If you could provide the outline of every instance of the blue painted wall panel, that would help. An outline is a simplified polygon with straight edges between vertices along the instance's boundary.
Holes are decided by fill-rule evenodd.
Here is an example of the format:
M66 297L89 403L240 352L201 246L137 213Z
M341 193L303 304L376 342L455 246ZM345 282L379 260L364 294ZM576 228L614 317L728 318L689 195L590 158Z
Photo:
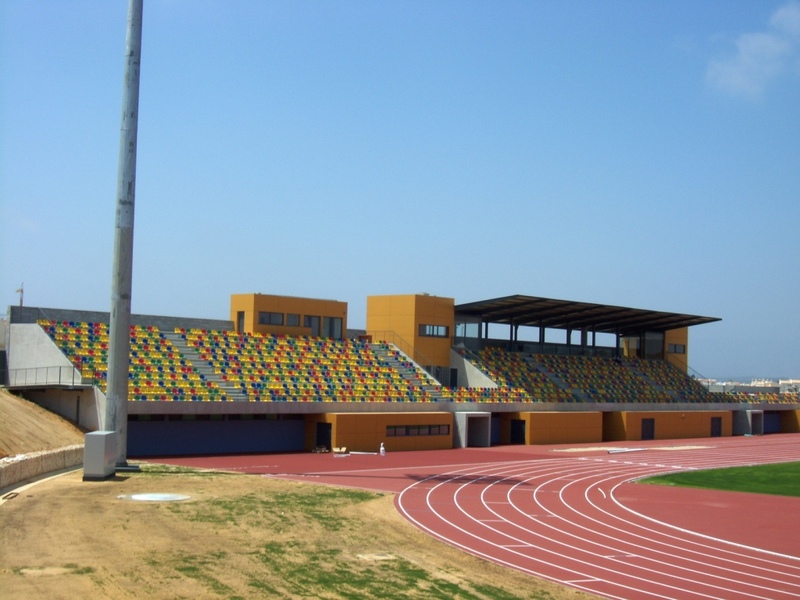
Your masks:
M222 454L272 452L298 452L304 450L305 434L304 420L203 421L129 421L128 426L128 456L133 457L204 454Z
M780 413L776 411L765 411L763 418L763 433L768 434L781 433L780 417Z

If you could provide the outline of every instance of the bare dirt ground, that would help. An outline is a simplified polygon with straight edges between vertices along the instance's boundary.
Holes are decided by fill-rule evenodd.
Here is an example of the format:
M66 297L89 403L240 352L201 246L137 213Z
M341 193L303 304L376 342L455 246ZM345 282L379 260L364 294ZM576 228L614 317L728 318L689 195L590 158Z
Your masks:
M483 561L432 539L405 521L394 508L393 495L278 480L261 476L197 471L143 462L141 473L125 474L105 482L83 482L80 469L0 497L0 588L3 598L235 598L449 598L481 599L526 598L578 600L589 596ZM83 435L70 424L53 425L58 419L4 393L0 398L0 439L9 454L73 444ZM141 493L173 493L190 497L177 502L134 501L131 497ZM16 420L22 408L33 411Z
M68 421L46 410L31 402L14 395L0 388L0 458L41 450L49 450L83 443L84 432Z

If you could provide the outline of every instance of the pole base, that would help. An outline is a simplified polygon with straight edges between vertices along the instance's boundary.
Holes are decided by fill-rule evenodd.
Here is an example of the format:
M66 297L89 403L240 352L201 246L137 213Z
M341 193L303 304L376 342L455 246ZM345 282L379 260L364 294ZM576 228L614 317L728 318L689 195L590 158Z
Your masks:
M132 473L130 472L137 473L142 471L139 465L134 465L126 462L122 464L117 464L115 467L116 472L123 472Z

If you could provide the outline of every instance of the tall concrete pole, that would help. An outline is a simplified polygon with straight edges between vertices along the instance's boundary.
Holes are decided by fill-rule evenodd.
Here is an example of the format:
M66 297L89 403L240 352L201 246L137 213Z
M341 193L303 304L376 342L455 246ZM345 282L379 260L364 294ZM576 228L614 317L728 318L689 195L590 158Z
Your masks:
M117 202L115 220L115 236L113 257L107 386L107 398L103 430L118 432L117 467L127 467L127 413L130 336L134 216L140 67L143 0L129 0L126 43L126 58L124 78L118 170Z

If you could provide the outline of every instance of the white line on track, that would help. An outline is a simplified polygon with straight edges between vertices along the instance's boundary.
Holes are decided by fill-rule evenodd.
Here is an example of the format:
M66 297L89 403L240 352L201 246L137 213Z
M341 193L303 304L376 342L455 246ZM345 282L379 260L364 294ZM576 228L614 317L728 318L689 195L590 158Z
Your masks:
M624 505L616 494L623 482L658 473L702 468L800 460L800 436L783 437L751 443L738 439L721 441L717 446L687 449L665 462L666 450L651 449L646 453L627 455L625 462L602 457L576 457L470 465L414 483L397 496L397 507L409 521L438 538L471 553L530 574L610 598L749 598L765 600L800 597L800 558L702 535L653 519ZM427 509L418 509L420 501Z

